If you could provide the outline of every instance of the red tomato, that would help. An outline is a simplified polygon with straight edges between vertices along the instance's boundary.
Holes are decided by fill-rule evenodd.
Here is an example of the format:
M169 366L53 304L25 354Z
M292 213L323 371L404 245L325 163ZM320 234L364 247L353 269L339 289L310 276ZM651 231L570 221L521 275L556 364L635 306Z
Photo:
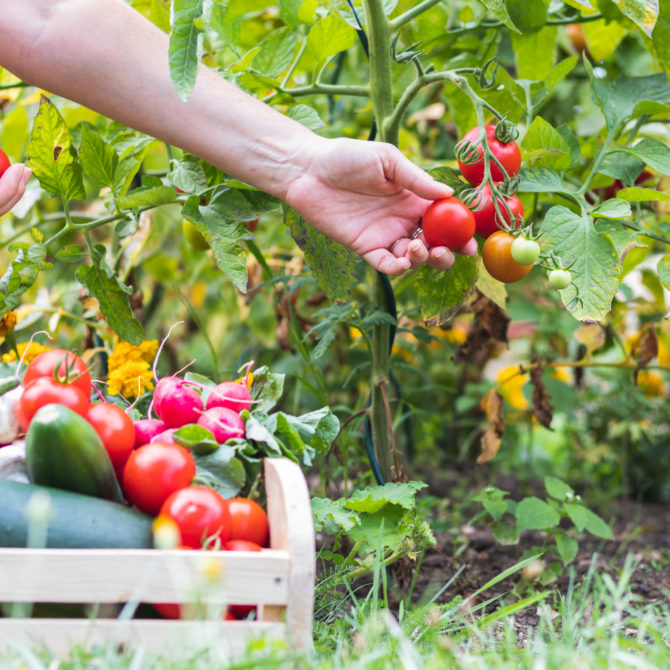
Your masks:
M15 408L17 419L22 430L26 431L34 415L40 407L49 404L59 404L67 407L86 418L90 404L89 397L83 394L77 387L57 382L51 377L41 377L35 379L25 386L22 394L17 403Z
M228 508L230 516L230 538L233 540L245 540L256 544L262 547L267 545L269 534L269 528L267 516L262 507L256 502L250 499L238 497L228 500Z
M181 618L181 605L178 603L152 603L153 607L165 618L173 620L177 620ZM192 547L183 545L179 545L173 548L175 549L186 550L192 550Z
M256 543L245 540L233 539L226 542L223 546L224 550L229 551L261 551L262 547Z
M0 178L9 167L10 167L10 163L9 159L3 150L0 149Z
M475 219L476 229L476 233L485 238L489 236L493 233L501 229L496 222L501 218L497 215L495 204L489 184L485 184L482 188L481 192L477 195L471 204L473 215ZM518 196L515 195L504 199L509 207L515 224L513 228L518 229L523 220L524 210L522 203ZM508 212L502 203L502 198L498 198L498 206L502 219L509 226L511 220Z
M77 355L63 349L54 349L42 353L33 359L26 369L23 379L24 387L35 379L42 377L49 377L60 383L74 386L78 388L89 398L91 393L91 377L86 363Z
M481 253L483 262L486 269L492 277L504 283L510 283L518 281L527 275L534 265L521 265L514 260L511 253L511 249L514 237L507 232L499 230L488 237L483 245Z
M176 491L167 498L160 509L160 515L164 515L173 519L179 528L181 535L182 544L196 548L201 548L206 541L218 540L223 544L230 539L230 516L227 503L219 493L206 486L190 486Z
M195 462L190 451L178 444L166 444L157 442L141 446L130 454L123 472L123 487L129 501L147 514L156 515L167 498L176 491L189 486L196 472Z
M521 166L521 152L516 142L502 143L495 137L495 125L485 125L485 132L488 144L492 153L500 162L510 178L518 174ZM482 148L478 145L474 158L474 162L467 164L459 160L458 165L461 173L470 184L479 185L484 179L485 166ZM503 181L506 177L496 163L491 160L490 170L493 181ZM479 128L475 127L466 133L462 142L468 141L476 145L478 144Z
M454 197L450 197L434 201L423 214L422 225L423 233L426 241L431 247L444 246L452 250L456 250L462 247L473 237L475 230L475 220L473 214L464 203Z
M88 411L87 419L93 426L100 437L106 449L115 468L121 467L127 460L135 445L135 429L132 421L122 408L112 403L98 402L92 404Z

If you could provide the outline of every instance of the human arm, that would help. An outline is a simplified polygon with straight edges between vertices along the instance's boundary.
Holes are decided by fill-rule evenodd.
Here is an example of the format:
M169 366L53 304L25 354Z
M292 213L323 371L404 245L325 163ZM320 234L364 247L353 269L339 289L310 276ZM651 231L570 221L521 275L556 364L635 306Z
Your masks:
M427 262L440 269L453 264L453 253L443 248L427 249L421 238L409 242L419 219L431 200L449 195L451 189L435 182L393 147L376 143L325 139L238 89L208 68L201 67L190 100L183 102L176 92L168 71L168 36L120 0L5 0L0 15L0 64L28 82L89 107L109 117L197 155L222 170L289 203L314 227L358 253L375 267L391 275ZM472 240L464 251L473 254L477 247ZM365 179L352 179L351 166L357 170L356 176L367 175Z

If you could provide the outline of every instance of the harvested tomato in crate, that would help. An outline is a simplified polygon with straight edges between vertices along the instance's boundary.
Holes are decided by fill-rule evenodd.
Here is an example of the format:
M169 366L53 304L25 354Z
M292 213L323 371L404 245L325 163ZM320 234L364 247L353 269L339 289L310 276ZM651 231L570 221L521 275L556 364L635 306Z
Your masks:
M141 643L147 647L166 652L174 645L181 650L202 648L209 644L223 644L231 654L242 651L249 638L262 636L285 639L299 648L311 646L315 566L314 529L307 485L300 467L287 458L265 458L264 465L271 548L258 551L192 551L127 548L0 548L0 602L10 603L173 603L181 605L188 611L196 601L199 620L170 620L125 618L125 610L119 618L4 618L0 619L0 651L11 643L46 645L54 655L66 653L75 642L91 646L101 643L122 644L126 647ZM228 604L256 606L256 621L227 621L222 618ZM142 545L150 531L136 519L136 542ZM89 532L97 532L91 519L81 519ZM106 501L95 500L104 505L114 505ZM10 483L15 488L27 485Z

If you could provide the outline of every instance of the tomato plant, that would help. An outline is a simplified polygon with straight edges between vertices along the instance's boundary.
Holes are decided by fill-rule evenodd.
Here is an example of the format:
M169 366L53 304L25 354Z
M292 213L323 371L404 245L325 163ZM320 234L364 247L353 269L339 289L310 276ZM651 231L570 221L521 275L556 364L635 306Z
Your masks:
M84 395L78 387L59 383L51 377L38 377L27 384L16 404L15 411L20 426L23 431L27 430L32 418L39 408L48 404L59 404L65 406L86 418L90 403L88 396Z
M4 151L0 148L0 178L4 173L10 166L10 161L8 157Z
M523 204L517 195L504 198L507 208L503 203L503 197L494 199L492 193L491 188L487 182L475 196L471 204L476 226L476 233L482 237L486 238L493 233L501 229L499 222L503 222L508 226L518 229L523 221L524 211ZM496 211L496 204L499 210Z
M196 466L191 452L180 445L155 442L139 447L130 454L123 471L123 487L128 500L142 511L151 515L157 514L165 501L172 493L189 485L196 473Z
M533 264L523 265L514 260L512 256L512 245L514 241L514 237L510 234L504 231L497 231L487 238L482 248L482 259L485 267L489 274L496 279L504 283L510 283L518 281L524 277L529 273L533 266Z
M209 244L202 233L187 219L183 217L182 222L182 232L185 238L192 247L200 251L205 251L210 248Z
M558 290L562 290L568 287L572 281L572 276L569 270L558 268L551 270L548 274L548 280L551 287Z
M513 259L518 263L525 265L533 264L537 261L540 255L540 246L537 241L523 237L518 237L514 239L511 248L511 254Z
M269 534L269 528L267 516L263 508L256 502L247 498L233 498L228 501L228 505L230 516L230 536L232 540L244 540L256 543L262 547L267 545Z
M475 148L474 153L466 161L459 159L458 164L461 173L471 185L479 185L484 180L485 170L484 152L479 140L479 128L475 127L468 131L461 142L462 145L467 152L467 144ZM504 143L496 138L496 126L487 124L484 129L490 151L498 160L510 178L517 175L521 166L521 154L518 144L513 141ZM494 182L503 181L506 175L495 162L490 161L490 174Z
M96 430L102 441L115 469L122 467L135 447L135 428L131 419L121 407L112 403L104 402L97 402L90 405L86 417Z
M452 250L456 250L462 247L473 237L475 230L475 220L473 214L465 204L456 198L451 197L435 201L431 204L423 215L422 224L423 233L427 243L431 246L444 246Z
M23 378L23 384L27 386L32 381L41 377L49 377L58 382L75 386L89 398L91 391L91 376L87 365L78 355L63 349L53 349L42 353L33 359L26 369Z
M195 548L200 548L206 543L217 541L224 545L230 538L231 528L231 521L227 502L213 489L203 486L190 486L176 491L167 498L160 509L160 515L169 517L176 523L180 531L182 544Z

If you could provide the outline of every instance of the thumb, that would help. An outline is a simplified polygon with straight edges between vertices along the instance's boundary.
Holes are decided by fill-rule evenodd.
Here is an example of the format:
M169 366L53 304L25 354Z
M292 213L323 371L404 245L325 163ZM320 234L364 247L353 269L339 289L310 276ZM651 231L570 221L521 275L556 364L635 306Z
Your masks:
M427 200L434 200L451 196L454 190L449 186L436 181L426 172L420 168L402 154L399 150L395 149L391 158L389 167L392 174L386 174L387 178L393 181L398 185L412 192L418 196Z

